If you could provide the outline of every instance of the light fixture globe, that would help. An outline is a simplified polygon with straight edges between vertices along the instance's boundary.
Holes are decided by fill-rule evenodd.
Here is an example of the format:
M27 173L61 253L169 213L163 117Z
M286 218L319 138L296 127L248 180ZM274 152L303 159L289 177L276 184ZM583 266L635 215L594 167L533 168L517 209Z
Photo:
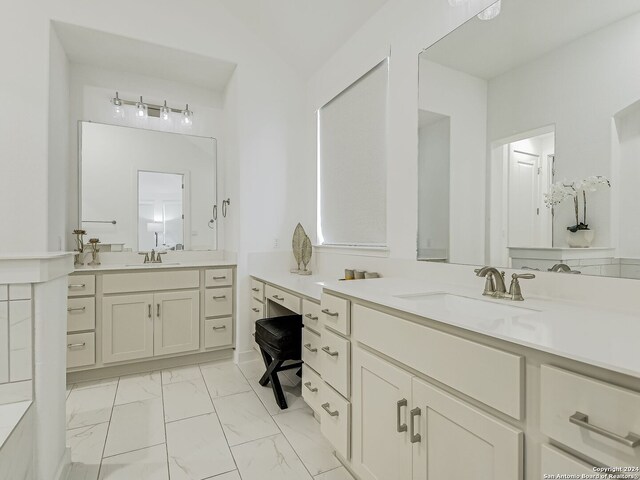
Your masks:
M143 101L142 96L140 96L140 100L136 103L135 107L136 113L136 118L141 119L146 119L148 115L148 106Z
M125 113L123 101L119 98L119 94L120 93L116 92L116 96L111 99L112 107L113 105L112 113L114 118L116 119L120 119L124 118Z
M160 107L159 116L160 119L164 121L169 121L170 119L171 109L167 106L167 102L165 99L164 104L164 105Z
M481 20L485 21L494 19L500 14L501 10L501 0L499 0L493 4L480 13L477 17Z
M192 126L193 122L193 113L190 109L189 111L189 106L187 103L185 108L182 112L182 125L186 127L188 127Z

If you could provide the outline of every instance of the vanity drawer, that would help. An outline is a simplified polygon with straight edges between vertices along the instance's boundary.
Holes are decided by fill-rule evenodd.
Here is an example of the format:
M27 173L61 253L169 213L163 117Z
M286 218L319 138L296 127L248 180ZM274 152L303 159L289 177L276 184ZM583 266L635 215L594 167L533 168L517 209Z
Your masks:
M265 290L265 298L283 306L297 314L300 314L301 310L300 302L300 298L294 295L272 286L273 285L266 285Z
M95 332L85 333L71 334L67 335L67 368L72 368L91 365L95 363Z
M546 365L541 365L541 431L551 438L603 464L613 466L640 466L640 440L636 446L625 445L624 437L633 434L640 439L640 393L632 391L554 367ZM617 439L609 439L607 431L614 435Z
M303 337L302 360L316 371L320 371L321 339L320 335L306 328L303 331Z
M233 310L233 290L230 286L226 288L221 288L207 289L205 292L205 313L206 317L231 315Z
M252 322L252 326L251 331L254 332L255 330L255 322L260 319L265 318L265 309L264 304L252 297L251 302L251 308L250 317Z
M264 302L264 293L265 295L264 287L264 283L255 279L251 279L251 293L253 298L261 302Z
M68 278L68 297L74 296L93 295L95 294L95 275L69 275Z
M322 321L325 326L345 335L350 335L350 314L349 301L329 294L323 293L321 303L321 315Z
M231 316L226 318L214 319L209 319L205 320L205 336L204 347L207 348L221 347L225 346L232 345L233 341L233 320Z
M151 292L161 290L190 289L199 288L200 284L200 274L198 270L183 270L173 271L166 271L141 272L133 273L107 274L103 275L103 293L108 294L116 293L139 292Z
M320 322L321 312L321 308L319 304L303 299L302 304L303 323L305 328L309 328L313 330L318 333L320 333L321 324Z
M72 332L86 330L91 330L95 329L95 297L83 297L79 298L68 298L67 315L67 331Z
M351 406L349 402L343 398L326 383L322 390L321 403L319 411L321 419L321 432L334 447L339 455L348 460L350 457L350 424Z
M321 347L319 353L321 359L320 372L324 381L331 385L347 399L350 393L349 388L350 384L349 380L350 364L350 341L326 329L322 332L321 343Z
M233 283L233 273L232 269L207 269L205 272L205 287L231 286Z
M308 364L303 365L302 378L302 395L305 401L312 409L320 414L323 395L324 383L318 373L315 372Z
M595 473L592 466L554 447L547 445L542 445L541 450L541 461L540 478L548 478L544 475L556 475L556 479L558 474L567 475L567 478L576 478L569 475L592 475ZM588 478L587 476L582 478Z
M387 314L359 305L353 305L353 338L362 343L432 378L514 418L521 419L524 411L524 357L506 352L468 340L407 320Z

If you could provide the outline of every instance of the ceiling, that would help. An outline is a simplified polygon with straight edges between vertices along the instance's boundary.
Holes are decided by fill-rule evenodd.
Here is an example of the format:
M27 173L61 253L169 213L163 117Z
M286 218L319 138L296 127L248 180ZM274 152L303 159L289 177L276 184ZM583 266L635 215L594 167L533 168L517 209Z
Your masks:
M82 64L119 71L134 72L139 74L188 84L216 91L223 91L230 79L236 66L232 63L216 59L129 38L63 23L55 22L55 29L69 60L74 63Z
M523 65L578 38L622 19L640 10L640 0L502 0L502 13L496 18L489 21L482 21L474 18L425 51L422 57L481 78L491 79L518 66Z
M260 37L288 63L304 77L310 76L321 66L374 14L389 0L217 0L229 11Z

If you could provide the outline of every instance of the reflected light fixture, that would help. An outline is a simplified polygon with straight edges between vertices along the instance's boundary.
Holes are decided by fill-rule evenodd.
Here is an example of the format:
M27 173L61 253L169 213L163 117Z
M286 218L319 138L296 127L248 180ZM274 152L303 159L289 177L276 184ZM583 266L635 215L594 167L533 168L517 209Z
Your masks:
M116 118L123 118L125 113L124 109L124 105L122 101L119 97L119 93L117 91L116 94L111 100L111 102L113 106L113 117Z
M171 109L167 106L167 102L165 99L164 104L164 105L160 107L159 113L159 117L161 120L168 121L170 118Z
M193 122L193 113L190 109L189 111L189 106L190 105L186 104L185 110L182 111L182 124L185 126L191 126Z
M491 20L495 18L500 14L501 10L501 0L499 0L493 4L480 13L477 17L481 20Z
M140 95L140 100L136 103L135 107L136 111L136 117L139 118L146 118L148 114L148 107L143 101L142 95L141 97Z

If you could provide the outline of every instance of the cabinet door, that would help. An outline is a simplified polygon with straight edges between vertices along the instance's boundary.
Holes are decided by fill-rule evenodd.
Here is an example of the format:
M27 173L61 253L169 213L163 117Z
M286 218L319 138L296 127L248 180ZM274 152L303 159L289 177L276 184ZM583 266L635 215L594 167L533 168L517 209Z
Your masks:
M138 295L120 295L103 298L102 345L102 355L103 363L119 362L149 357L153 357L153 294L142 294Z
M472 478L476 480L518 480L523 478L523 433L425 382L414 378L412 385L413 404L409 420L409 431L413 445L413 480L458 480L462 478Z
M364 480L407 480L411 478L411 458L412 450L408 434L409 405L411 404L411 383L412 375L376 356L360 348L355 348L353 358L353 405L352 409L353 427L353 460L356 473Z
M158 293L154 295L155 308L154 347L154 355L175 354L199 349L200 330L199 291L183 291L179 292Z

